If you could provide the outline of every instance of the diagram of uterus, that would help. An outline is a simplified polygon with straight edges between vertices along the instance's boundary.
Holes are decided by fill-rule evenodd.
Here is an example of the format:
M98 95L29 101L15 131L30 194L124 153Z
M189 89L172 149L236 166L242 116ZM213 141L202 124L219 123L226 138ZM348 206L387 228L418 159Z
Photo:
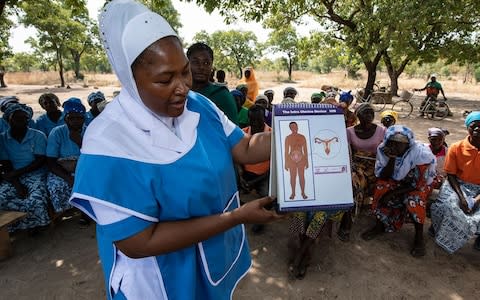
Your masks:
M331 130L327 129L318 131L315 135L313 139L315 151L314 152L320 156L325 159L330 159L335 157L339 153L341 146L340 140L337 134Z

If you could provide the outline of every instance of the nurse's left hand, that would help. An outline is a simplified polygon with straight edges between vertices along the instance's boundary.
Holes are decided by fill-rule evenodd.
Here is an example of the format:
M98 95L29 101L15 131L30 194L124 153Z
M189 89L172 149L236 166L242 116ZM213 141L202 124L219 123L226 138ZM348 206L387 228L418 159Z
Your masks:
M251 201L234 210L232 213L235 217L239 223L252 224L257 224L268 223L277 220L285 218L285 216L277 214L274 210L268 210L266 207L274 203L274 198L269 197L265 197L255 200Z

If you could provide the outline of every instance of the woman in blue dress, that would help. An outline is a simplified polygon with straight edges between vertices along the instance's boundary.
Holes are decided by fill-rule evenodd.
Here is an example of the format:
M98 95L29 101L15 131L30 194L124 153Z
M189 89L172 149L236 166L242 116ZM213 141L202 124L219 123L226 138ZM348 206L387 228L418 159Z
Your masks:
M101 102L106 101L104 94L100 91L96 92L94 92L90 93L87 99L88 102L91 108L85 115L85 125L88 126L93 119L97 117L100 113L99 107L97 105Z
M85 131L84 123L85 117L85 108L77 98L71 98L64 102L65 124L54 128L49 135L46 152L48 169L47 186L55 213L60 213L73 207L68 203L70 198L74 181L74 174L77 160L80 155L80 149L82 142L83 135Z
M7 131L0 134L0 155L1 171L0 196L0 210L27 212L26 218L12 225L9 230L13 231L17 229L30 229L35 227L48 225L50 221L47 209L47 193L45 176L46 172L44 167L45 161L46 138L43 133L28 127L28 123L32 116L32 110L25 105L16 103L10 105L6 110L3 117L9 122L10 127Z
M210 100L190 90L192 82L189 64L178 36L162 17L150 11L144 6L129 0L114 0L104 7L99 18L101 37L111 64L122 85L122 91L89 126L85 134L75 176L75 181L71 202L88 214L97 222L97 237L108 299L231 299L235 287L251 266L251 260L243 223L265 223L280 218L273 212L263 208L273 200L267 197L250 202L240 207L233 161L242 164L268 160L270 152L270 133L263 133L247 136L220 111Z
M64 115L60 108L61 107L59 99L55 94L51 93L43 93L39 98L39 104L46 112L38 117L36 121L36 129L41 131L48 137L52 129L56 127L64 124Z
M19 99L15 96L6 96L4 97L0 97L0 110L3 114L5 112L9 105L19 103ZM8 130L10 126L9 125L7 121L3 118L0 118L0 133L2 133ZM35 128L35 123L31 118L28 125L31 128ZM27 105L27 108L32 111L31 112L33 115L33 110L29 107Z

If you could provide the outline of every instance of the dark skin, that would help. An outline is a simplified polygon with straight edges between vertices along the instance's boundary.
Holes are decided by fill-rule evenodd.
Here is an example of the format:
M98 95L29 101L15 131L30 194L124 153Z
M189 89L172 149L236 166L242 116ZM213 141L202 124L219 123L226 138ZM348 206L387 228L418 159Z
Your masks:
M49 119L56 123L60 118L62 114L61 110L59 110L59 108L58 104L55 100L47 98L47 99L44 100L42 107L46 112Z
M390 116L387 116L381 119L381 121L382 125L387 128L391 126L395 125L395 120L394 118Z
M267 109L271 110L272 103L274 98L274 94L270 92L266 93L263 94L269 99L267 100L269 101Z
M160 255L190 246L223 232L239 224L246 223L260 224L269 222L282 218L274 212L263 208L274 200L269 197L264 197L250 202L232 211L228 212L183 220L162 222L153 224L143 231L123 240L115 242L116 247L126 255L132 258L137 258ZM184 53L180 41L175 37L166 37L155 42L144 51L132 66L133 75L142 101L152 112L172 117L177 117L183 113L186 97L192 83L189 63ZM268 160L270 155L270 134L262 133L251 136L245 136L232 150L232 155L235 162L241 164L255 163Z
M445 138L442 136L433 136L428 138L431 146L432 153L436 155L437 154L442 150L444 144Z
M372 137L374 135L376 131L377 125L373 123L374 117L374 110L370 108L367 108L357 114L358 120L359 120L359 124L354 127L355 134L361 139L368 139Z
M385 167L381 171L379 178L388 179L392 177L396 158L404 155L409 148L409 144L407 143L389 140L386 144L383 152L389 157L389 161ZM425 251L425 244L423 234L423 224L415 222L415 230L414 245L411 254L414 256L423 256ZM401 186L385 194L378 201L383 205L384 205L395 198L405 194L414 190L414 188L410 186L403 187ZM369 240L380 234L384 233L385 229L383 223L377 219L375 226L362 234L362 239Z
M100 110L98 108L97 104L103 100L97 100L90 103L91 108L90 111L92 114L94 118L98 116L100 114Z
M471 214L477 210L480 205L480 194L475 196L475 203L472 209L468 208L468 205L464 195L460 188L460 185L455 174L447 174L447 179L453 189L457 195L459 199L459 206L465 214ZM468 139L471 145L472 145L478 149L480 149L480 121L475 121L470 124L468 128L468 132L469 134Z
M204 88L210 84L209 78L212 71L213 60L208 51L206 50L199 50L201 51L196 51L190 54L190 68L192 75L192 90L198 91Z
M3 179L11 183L15 188L19 197L22 198L26 198L28 195L28 191L26 187L20 182L19 177L25 174L29 173L38 169L44 165L46 159L44 155L35 155L35 158L33 162L26 166L18 169L14 169L10 161L2 161L1 164L3 166L2 179ZM10 127L10 133L12 137L20 143L24 138L28 130L28 126L29 118L25 112L19 110L14 112L11 116L9 121Z
M84 114L72 112L65 116L65 122L68 128L70 133L69 138L74 142L81 148L82 144L82 140L81 133L83 128L84 120ZM74 177L56 161L59 159L56 157L47 157L47 165L50 171L54 174L62 178L72 187L74 182Z

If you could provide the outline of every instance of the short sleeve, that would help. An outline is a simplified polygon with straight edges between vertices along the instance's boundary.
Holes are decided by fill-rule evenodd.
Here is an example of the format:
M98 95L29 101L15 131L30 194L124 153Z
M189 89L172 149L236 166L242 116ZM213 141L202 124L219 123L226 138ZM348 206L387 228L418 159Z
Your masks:
M448 150L445 159L444 167L444 171L448 174L456 175L458 170L457 169L457 161L456 156L459 149L459 144L453 144Z
M61 138L61 134L60 130L54 129L48 137L46 151L46 156L49 157L56 158L60 157Z
M46 155L47 139L44 133L36 131L35 134L34 141L34 145L33 154L36 155Z

